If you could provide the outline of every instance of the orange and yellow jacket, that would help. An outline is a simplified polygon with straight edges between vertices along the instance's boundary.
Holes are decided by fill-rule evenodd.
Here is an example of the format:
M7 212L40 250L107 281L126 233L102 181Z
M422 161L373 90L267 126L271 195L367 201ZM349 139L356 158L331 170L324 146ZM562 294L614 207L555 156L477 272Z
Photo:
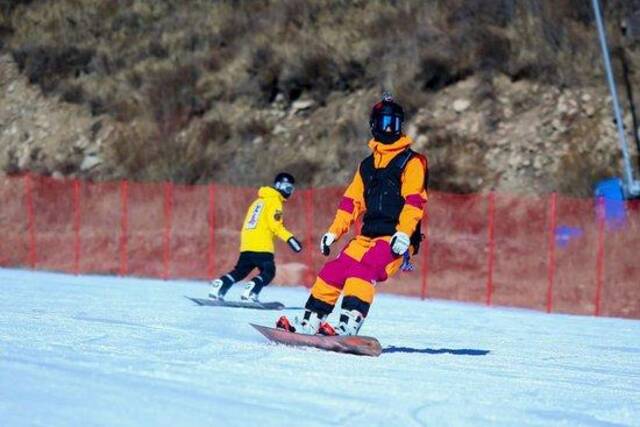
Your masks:
M411 236L417 225L424 215L424 207L427 200L427 193L425 189L425 176L427 172L427 162L425 157L420 154L411 158L406 165L401 177L401 194L406 201L400 213L396 231L401 231ZM364 183L358 169L353 179L344 194L333 222L328 230L338 238L347 232L352 224L366 211L364 199ZM368 144L373 153L375 168L385 168L394 157L412 144L411 138L403 135L398 141L387 145L372 139Z
M249 207L243 225L241 233L241 242L240 251L265 252L274 253L274 236L286 241L294 235L286 229L283 223L283 203L286 199L275 188L265 186L260 188L258 192L258 197Z

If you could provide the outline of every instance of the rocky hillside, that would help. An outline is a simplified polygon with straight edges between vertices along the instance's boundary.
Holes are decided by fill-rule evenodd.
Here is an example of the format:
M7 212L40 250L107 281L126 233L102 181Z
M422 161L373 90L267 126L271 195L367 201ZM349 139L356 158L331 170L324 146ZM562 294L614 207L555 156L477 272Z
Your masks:
M407 133L416 139L415 147L430 157L432 186L443 191L469 192L493 189L525 193L555 191L581 196L589 195L594 182L603 177L621 174L620 157L590 3L576 0L408 0L400 2L320 0L315 2L283 1L175 1L131 0L103 2L95 0L0 1L0 170L12 174L28 170L47 175L96 179L170 180L186 183L203 183L211 180L257 186L284 168L294 173L304 184L317 186L344 184L366 152L368 111L384 88L391 91L408 112ZM623 60L631 87L640 82L640 57L631 18L640 5L630 2L606 2L606 19L622 98L625 102ZM634 128L629 114L626 128Z

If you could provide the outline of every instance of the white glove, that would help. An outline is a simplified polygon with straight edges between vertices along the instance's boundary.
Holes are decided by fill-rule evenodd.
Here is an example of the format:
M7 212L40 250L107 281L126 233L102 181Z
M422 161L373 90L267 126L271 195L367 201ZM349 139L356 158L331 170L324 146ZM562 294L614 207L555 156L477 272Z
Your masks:
M328 232L323 235L321 239L320 247L321 251L324 256L328 256L330 252L330 245L335 242L336 236L336 235L332 233Z
M406 233L398 231L392 237L390 243L391 248L392 252L398 255L402 255L408 250L410 243L410 238Z

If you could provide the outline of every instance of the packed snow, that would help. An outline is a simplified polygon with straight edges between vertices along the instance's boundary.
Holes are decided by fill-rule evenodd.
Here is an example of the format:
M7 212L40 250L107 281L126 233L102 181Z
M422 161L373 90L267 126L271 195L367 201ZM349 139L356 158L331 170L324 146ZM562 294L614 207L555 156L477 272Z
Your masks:
M270 311L197 306L184 296L207 297L206 282L71 275L0 269L0 426L332 426L349 425L376 426L547 426L552 425L603 426L640 425L640 320L548 314L526 310L488 307L444 301L427 301L384 294L379 295L360 334L378 337L385 351L375 358L287 347L267 342L249 323L272 325L282 313L294 316L301 310ZM294 308L305 304L307 289L270 286L263 291L262 300L278 300ZM239 285L228 296L239 297Z

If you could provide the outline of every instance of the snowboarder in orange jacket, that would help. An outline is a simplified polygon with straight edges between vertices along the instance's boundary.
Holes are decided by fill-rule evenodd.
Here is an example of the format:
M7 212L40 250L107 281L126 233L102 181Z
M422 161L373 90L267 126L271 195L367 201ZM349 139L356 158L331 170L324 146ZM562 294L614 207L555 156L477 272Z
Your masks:
M363 160L346 190L340 203L334 221L321 239L320 248L325 256L329 255L331 246L343 236L358 218L363 215L361 233L349 241L336 258L326 263L319 273L311 289L302 319L291 322L284 316L278 320L277 326L292 331L309 334L344 335L356 335L368 313L374 298L376 283L384 281L398 271L405 259L416 253L421 239L420 222L423 217L427 196L427 158L411 150L412 139L401 132L404 119L403 109L386 93L382 100L373 106L370 116L370 127L373 138L368 142L372 154ZM334 326L325 321L342 293L343 297L338 324Z

